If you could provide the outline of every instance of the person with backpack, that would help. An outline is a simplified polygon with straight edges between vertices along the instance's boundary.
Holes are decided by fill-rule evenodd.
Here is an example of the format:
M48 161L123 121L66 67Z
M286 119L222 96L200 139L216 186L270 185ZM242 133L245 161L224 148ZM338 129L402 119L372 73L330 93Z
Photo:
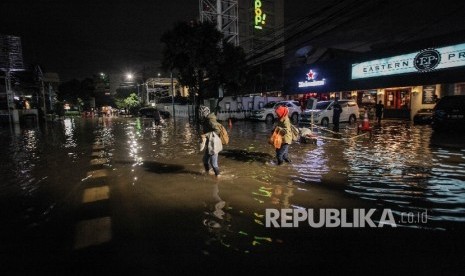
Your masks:
M202 137L201 151L205 149L203 157L203 162L205 170L205 173L209 174L212 167L214 173L216 177L220 177L220 173L218 163L218 154L223 148L222 142L219 136L221 131L215 114L210 112L210 109L203 105L199 107L199 117L202 122L202 130L201 139Z
M289 111L287 107L282 105L276 108L275 112L278 117L278 123L274 130L278 129L280 134L282 135L282 142L281 147L276 149L276 156L278 165L282 165L284 162L291 163L288 154L289 145L293 142L293 136L291 127L291 123L289 117L288 118Z

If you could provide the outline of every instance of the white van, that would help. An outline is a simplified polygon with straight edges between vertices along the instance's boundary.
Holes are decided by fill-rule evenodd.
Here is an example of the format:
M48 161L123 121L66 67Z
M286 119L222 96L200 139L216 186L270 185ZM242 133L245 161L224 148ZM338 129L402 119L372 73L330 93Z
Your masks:
M313 113L313 123L318 125L319 124L326 127L332 122L333 114L333 108L334 100L329 101L320 101L316 103L315 109L308 109L301 113L300 118L300 122L302 125L311 124L311 117ZM342 112L340 116L340 122L347 122L350 124L354 124L359 116L359 109L357 103L353 100L339 100L339 104L340 104L342 108Z
M288 115L292 122L296 122L298 121L301 110L300 106L298 101L290 100L285 100L287 101L270 102L260 109L252 111L250 118L252 120L256 120L263 121L272 122L278 118L275 112L276 108L281 105L288 107L289 111Z

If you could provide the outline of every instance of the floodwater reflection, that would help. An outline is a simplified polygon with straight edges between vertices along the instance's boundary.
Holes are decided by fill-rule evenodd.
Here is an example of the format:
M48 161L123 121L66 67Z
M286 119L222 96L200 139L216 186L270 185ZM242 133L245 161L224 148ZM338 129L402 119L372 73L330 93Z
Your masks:
M399 212L403 212L423 210L428 210L429 219L443 221L465 221L464 211L465 205L465 152L463 148L436 147L431 145L430 140L433 134L429 126L410 127L392 123L386 125L380 130L375 133L372 143L358 142L356 146L345 151L349 171L347 192L365 199L376 201Z
M166 208L183 208L198 213L198 227L205 232L207 244L206 252L210 252L218 245L246 253L258 246L266 246L279 242L279 237L272 237L264 226L265 208L316 208L322 202L330 207L341 199L354 199L376 205L380 208L390 208L397 214L408 211L428 210L429 219L437 223L438 227L448 227L442 223L465 222L465 148L457 143L465 139L456 138L450 142L435 135L429 126L413 126L406 122L387 121L374 130L372 140L365 137L351 140L318 139L317 144L292 144L290 150L291 164L277 167L274 163L275 150L266 142L273 126L267 123L249 122L235 122L230 130L230 142L220 154L219 162L223 177L219 180L203 173L202 154L199 150L199 130L187 120L168 121L161 127L154 127L151 121L139 118L114 118L94 119L68 118L43 128L21 129L13 132L6 128L0 129L0 152L3 160L0 169L2 180L0 187L0 208L12 210L7 217L2 218L4 223L19 222L19 226L36 225L47 220L51 209L62 204L71 196L90 168L91 152L96 140L106 149L98 152L98 157L122 185L129 184L145 196L145 200ZM344 128L343 133L346 137L357 133L353 128Z

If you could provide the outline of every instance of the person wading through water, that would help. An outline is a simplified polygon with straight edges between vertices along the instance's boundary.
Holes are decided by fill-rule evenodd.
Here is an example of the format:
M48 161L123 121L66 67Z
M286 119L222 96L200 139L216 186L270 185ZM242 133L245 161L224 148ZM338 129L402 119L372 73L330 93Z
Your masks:
M219 124L217 121L216 115L214 113L210 113L210 109L205 106L199 106L199 112L200 118L202 122L202 133L201 135L202 141L200 149L201 151L205 149L203 157L203 162L206 174L209 174L212 167L214 173L216 177L220 177L220 173L218 163L218 153L223 149L221 140L219 136L220 132Z
M292 142L292 133L291 124L290 120L288 116L289 112L288 108L285 106L279 106L275 111L278 117L278 121L275 129L277 128L282 136L283 137L281 147L277 149L276 148L276 152L277 164L280 165L284 162L291 163L291 160L289 158L288 151L289 147Z

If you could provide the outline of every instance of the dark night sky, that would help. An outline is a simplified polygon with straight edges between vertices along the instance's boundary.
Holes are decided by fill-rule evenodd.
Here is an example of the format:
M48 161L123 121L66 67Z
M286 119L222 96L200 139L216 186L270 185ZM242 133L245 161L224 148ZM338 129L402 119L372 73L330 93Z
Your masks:
M309 23L315 28L308 30L316 35L308 42L314 46L325 47L331 46L337 48L367 51L371 44L381 44L394 41L407 42L421 39L465 30L465 2L452 0L430 1L418 0L414 1L396 0L351 0L347 1L327 0L307 1L307 5L301 3L304 1L286 1L286 14L298 18L313 14L313 21ZM320 16L333 19L327 20L319 19ZM322 32L326 35L318 35Z
M144 65L156 67L161 57L162 45L159 41L162 33L170 29L176 21L188 21L198 18L199 0L89 0L1 0L0 5L0 34L21 36L25 64L39 62L45 72L58 72L63 81L73 78L89 77L100 72L113 73L121 73L140 70ZM324 17L326 13L321 10L329 5L329 11L339 11L338 16L320 25L321 20L314 16L315 32L326 29L331 31L308 42L318 46L363 45L365 41L381 42L392 39L416 39L465 29L465 2L453 0L431 1L413 1L353 0L347 1L325 0L285 0L286 18L292 20L316 13ZM356 17L353 12L359 12Z
M160 37L162 33L171 28L176 21L189 21L198 17L198 1L166 0L139 1L115 0L111 1L105 0L78 1L72 0L2 0L0 4L0 17L2 21L0 33L20 36L22 40L23 52L25 63L39 62L42 66L44 71L58 72L62 80L89 77L100 72L114 73L139 70L144 65L156 67L161 56L161 48Z

